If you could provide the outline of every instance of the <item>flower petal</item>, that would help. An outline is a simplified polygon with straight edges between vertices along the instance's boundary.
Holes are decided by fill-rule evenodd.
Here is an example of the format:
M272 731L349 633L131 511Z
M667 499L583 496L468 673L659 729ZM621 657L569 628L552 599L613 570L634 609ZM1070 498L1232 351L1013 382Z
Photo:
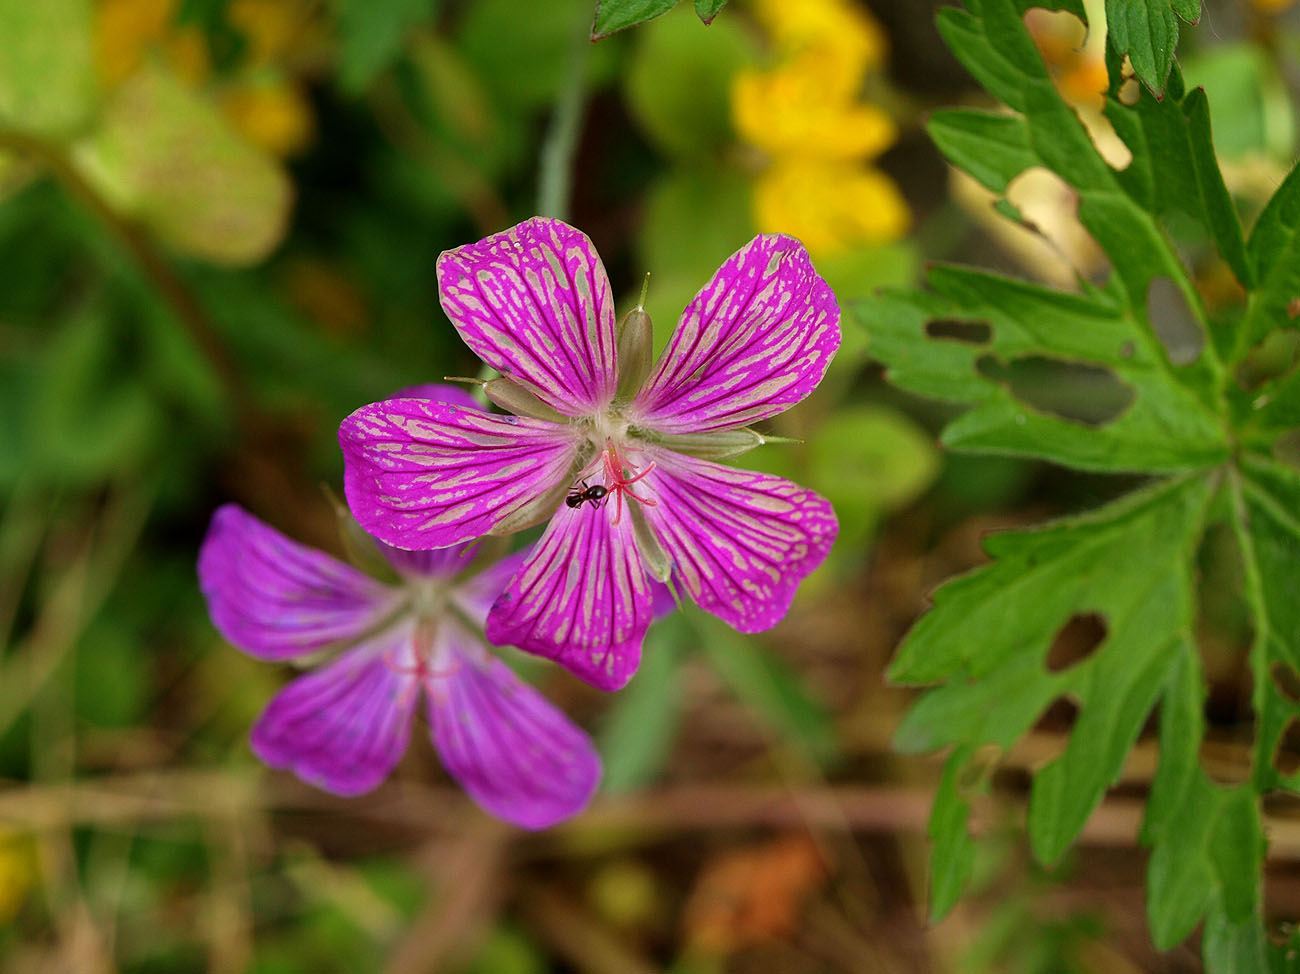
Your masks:
M380 542L375 542L392 567L402 574L440 578L450 578L471 564L475 556L478 545L471 542L448 547L423 550L410 550L399 548Z
M387 399L425 399L485 412L486 408L476 400L469 390L462 387L444 383L425 383L400 389Z
M837 533L838 524L828 500L785 479L660 450L655 453L656 467L642 483L658 503L644 509L646 519L674 563L674 575L699 606L744 632L758 632L774 626L788 611L799 582L823 562Z
M840 309L830 288L814 269L803 244L788 235L760 235L727 260L686 308L669 345L628 413L632 422L666 433L699 432L735 428L775 415L807 396L820 381L840 343Z
M324 668L293 680L273 698L252 731L251 746L258 757L273 768L289 770L304 781L338 795L356 795L373 789L391 773L408 746L411 718L418 692L410 646L411 633L406 627L388 635L384 643L372 643L355 649ZM406 660L386 658L385 653L406 655Z
M308 653L337 641L357 638L395 606L400 593L330 556L293 541L233 503L216 510L200 550L197 573L214 625L229 642L255 657L276 661Z
M485 535L510 514L566 482L578 445L569 429L545 421L498 415L426 400L398 399L364 406L344 420L338 434L345 461L345 491L349 507L363 528L383 541L401 548L444 548Z
M508 555L457 585L452 591L451 597L459 609L481 629L485 627L488 614L492 606L505 589L508 583L524 564L531 550L527 548Z
M556 219L535 218L475 243L442 253L436 264L442 305L465 342L487 364L534 392L543 402L568 416L588 415L610 403L616 386L614 305L609 281L599 256L586 235Z
M580 812L588 803L601 778L601 762L589 738L534 689L519 680L504 662L490 657L466 634L453 631L447 635L461 643L454 653L455 667L450 675L429 680L429 717L436 749L448 771L475 801L495 816L527 829L543 829Z
M593 686L605 690L618 690L631 678L639 663L642 639L652 617L652 592L633 539L631 517L624 516L619 524L613 524L609 506L599 508L559 509L517 575L491 608L485 629L488 640L499 645L509 644L556 661Z

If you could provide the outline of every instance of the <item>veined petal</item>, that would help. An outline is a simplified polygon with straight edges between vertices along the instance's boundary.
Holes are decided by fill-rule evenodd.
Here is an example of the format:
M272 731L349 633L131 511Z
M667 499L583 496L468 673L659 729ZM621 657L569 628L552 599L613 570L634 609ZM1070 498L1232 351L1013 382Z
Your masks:
M304 781L338 795L356 795L373 789L391 773L408 746L411 720L418 692L409 627L402 627L380 640L354 649L324 668L294 679L273 698L251 733L251 746L259 758L272 767L291 771Z
M525 562L531 550L527 548L508 555L457 585L451 592L451 598L458 608L481 628L485 627L488 614L492 606Z
M830 288L814 269L803 244L788 235L760 235L728 259L686 308L669 344L628 413L633 422L664 433L676 434L736 428L776 414L807 396L819 383L840 343L840 309Z
M395 569L403 574L441 578L450 578L471 564L475 556L478 545L472 542L455 545L450 547L424 550L407 550L377 541L378 547L384 556Z
M601 778L601 761L588 737L531 687L519 680L504 662L491 657L465 632L444 626L445 639L456 641L442 656L453 660L449 675L429 679L429 718L435 746L446 768L473 799L492 814L526 829L542 829L577 814L587 805Z
M345 491L349 507L363 528L383 541L401 548L441 548L459 544L486 534L517 509L565 483L579 444L568 428L540 420L498 415L427 400L399 399L364 406L344 420L338 434L345 461Z
M645 516L674 563L674 576L699 606L743 632L758 632L772 627L786 615L799 582L823 562L837 533L838 524L828 500L785 479L759 472L742 470L662 450L655 452L656 467L642 482L658 503L644 509Z
M568 416L590 415L611 402L616 386L614 306L610 284L601 260L586 235L561 221L538 217L475 243L444 252L436 263L442 306L466 343L483 361L536 394L543 402Z
M509 644L556 661L593 686L607 691L621 688L631 678L639 663L642 639L652 617L652 592L633 539L631 518L626 516L614 525L609 506L598 508L559 508L526 561L490 610L485 631L488 639L499 645Z
M233 503L216 510L200 550L197 573L214 625L228 641L253 656L274 661L308 653L337 641L357 638L394 608L401 593L329 556L293 541Z

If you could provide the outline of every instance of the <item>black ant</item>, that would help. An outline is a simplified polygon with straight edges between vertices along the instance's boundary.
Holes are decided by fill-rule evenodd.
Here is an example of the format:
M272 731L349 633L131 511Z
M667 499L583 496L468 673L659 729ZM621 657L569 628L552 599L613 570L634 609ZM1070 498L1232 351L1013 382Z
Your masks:
M589 486L584 479L580 487L574 486L565 499L566 505L572 509L579 509L584 502L590 502L593 507L600 507L603 500L607 497L608 491L606 487L600 484Z

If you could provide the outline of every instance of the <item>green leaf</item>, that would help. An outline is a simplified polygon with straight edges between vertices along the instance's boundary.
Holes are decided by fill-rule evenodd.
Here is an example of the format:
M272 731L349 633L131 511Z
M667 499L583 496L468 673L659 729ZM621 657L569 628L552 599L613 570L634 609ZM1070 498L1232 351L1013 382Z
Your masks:
M966 109L935 111L927 125L927 130L936 144L952 163L967 172L990 190L1000 193L1005 192L1011 180L1038 162L1030 144L1028 128L1024 119L1016 116Z
M685 633L679 617L673 617L653 627L647 637L643 661L636 678L616 699L607 716L599 737L599 747L604 763L603 790L609 793L627 792L646 784L658 775L669 753L680 716L682 697L680 666Z
M91 10L89 0L0 0L0 36L3 40L3 53L0 57L0 126L39 136L67 137L76 133L87 120L97 98L92 51Z
M697 15L703 23L707 25L711 23L717 15L729 0L695 0L694 6Z
M1179 33L1178 18L1195 25L1200 15L1200 0L1107 0L1105 5L1109 44L1121 55L1128 54L1138 78L1157 96L1162 96L1169 74Z
M972 270L938 266L927 278L933 293L887 292L875 301L857 304L853 310L870 332L869 353L886 365L892 383L922 395L973 406L944 430L943 443L957 449L1036 457L1089 470L1173 472L1220 461L1230 450L1221 423L1173 369L1158 342L1132 312L1096 298L1074 296ZM988 366L1036 359L1096 366L1118 380L1132 397L1132 405L1099 425L1047 411L1017 393L1016 386ZM990 337L981 343L931 335L926 326L952 320L990 327Z
M414 27L431 20L437 11L437 0L343 0L339 13L339 82L345 91L355 95L363 92L374 78L396 59L408 32Z
M616 32L648 21L665 13L676 5L679 0L598 0L591 35L593 41L599 40ZM711 8L716 0L697 0L697 7L702 4ZM716 8L720 9L722 4L718 3ZM704 19L704 13L699 14Z
M739 638L733 631L709 619L702 620L699 632L699 644L704 657L741 702L749 708L772 729L777 739L793 744L815 763L823 767L831 765L839 756L837 737L826 708L808 692L798 674L759 645Z
M656 146L668 154L696 159L706 157L715 172L718 168L714 156L735 139L731 124L730 87L735 73L757 57L751 40L735 19L725 18L704 31L684 9L638 32L635 49L624 78L626 101L634 119Z
M139 219L179 251L220 264L239 265L260 261L279 243L286 229L292 193L288 178L277 163L234 133L211 103L159 68L140 70L117 89L106 106L97 131L76 146L73 160L88 181L122 214Z
M975 869L976 845L969 831L970 805L961 794L959 785L961 774L970 759L970 748L958 748L946 761L926 831L933 845L930 879L930 909L932 922L939 922L958 900Z
M854 551L867 540L882 513L904 506L930 486L938 472L939 460L931 436L900 412L885 407L865 405L839 409L819 429L807 449L807 483L831 501L841 525L838 543Z
M1274 194L1257 220L1249 238L1248 253L1259 280L1259 288L1251 293L1249 306L1240 328L1242 345L1253 345L1271 330L1295 326L1300 314L1296 309L1300 300L1300 166L1296 166Z

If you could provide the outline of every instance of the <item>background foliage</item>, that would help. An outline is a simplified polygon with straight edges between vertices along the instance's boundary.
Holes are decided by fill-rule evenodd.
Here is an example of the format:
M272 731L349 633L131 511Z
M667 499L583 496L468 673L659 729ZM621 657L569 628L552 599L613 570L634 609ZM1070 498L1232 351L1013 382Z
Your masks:
M1296 192L1297 11L1276 0L1196 4L1159 0L1039 10L988 0L933 18L939 4L800 0L681 4L545 0L521 18L514 0L0 0L0 776L0 964L16 970L851 970L1195 969L1200 955L1249 970L1300 914L1296 650L1295 338ZM598 737L608 767L603 795L582 820L530 837L490 822L449 784L424 746L372 797L336 800L255 764L246 730L285 674L243 658L210 629L192 567L211 510L233 499L293 536L338 551L330 498L342 470L333 434L342 415L398 388L474 368L438 307L432 269L437 253L539 212L563 215L592 234L626 306L651 271L650 307L660 336L720 261L760 228L799 232L852 317L827 383L773 430L804 441L746 457L829 495L844 525L840 542L779 629L752 639L690 612L652 630L640 676L612 698L539 665L528 672ZM888 659L941 580L984 564L938 592L889 671L894 680L943 684L919 697L882 685ZM1119 63L1077 19L1111 25L1138 78L1119 85ZM592 45L587 37L663 13Z

